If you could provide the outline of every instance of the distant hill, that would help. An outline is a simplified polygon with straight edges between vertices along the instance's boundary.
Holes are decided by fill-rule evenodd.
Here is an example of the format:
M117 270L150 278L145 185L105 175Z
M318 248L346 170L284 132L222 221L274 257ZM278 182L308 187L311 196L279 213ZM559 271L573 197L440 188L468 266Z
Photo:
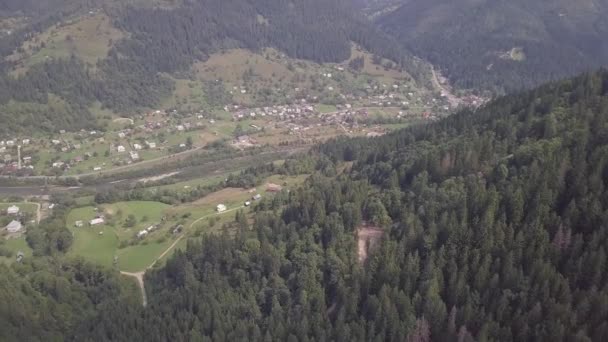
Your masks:
M562 0L540 1L518 0L399 0L400 6L394 7L395 1L379 0L365 0L369 4L384 4L387 11L375 18L376 23L383 29L393 35L416 54L439 66L457 86L468 88L481 88L510 91L533 86L550 79L562 77L608 63L608 0L588 0L574 1Z
M353 43L372 53L390 59L416 77L419 63L390 37L374 27L346 0L285 1L249 0L224 1L216 0L182 1L176 0L127 0L56 0L46 3L10 0L0 4L0 120L4 123L0 129L0 135L31 129L49 131L83 128L95 123L89 110L93 103L99 102L105 108L119 113L130 114L138 109L158 106L174 92L174 78L184 78L193 64L207 59L214 53L237 48L261 51L265 48L275 48L290 57L322 63L349 60Z

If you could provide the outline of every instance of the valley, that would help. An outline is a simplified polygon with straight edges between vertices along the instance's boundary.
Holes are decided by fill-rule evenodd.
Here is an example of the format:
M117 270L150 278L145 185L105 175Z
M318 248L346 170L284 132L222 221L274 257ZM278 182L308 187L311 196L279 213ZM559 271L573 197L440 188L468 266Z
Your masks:
M0 0L0 341L410 341L608 341L608 228L608 71L602 69L558 80L605 64L606 2L457 0L227 0Z

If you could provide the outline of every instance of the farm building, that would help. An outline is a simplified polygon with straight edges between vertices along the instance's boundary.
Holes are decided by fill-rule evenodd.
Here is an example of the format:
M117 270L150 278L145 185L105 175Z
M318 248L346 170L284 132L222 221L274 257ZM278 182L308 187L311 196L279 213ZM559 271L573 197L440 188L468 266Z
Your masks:
M216 211L219 213L223 212L227 210L227 207L223 204L218 204L216 208Z
M97 225L104 224L105 222L104 218L96 218L92 220L88 223L92 226Z
M75 227L83 227L84 224L83 221L79 221L81 220L75 222Z
M281 185L270 183L268 184L267 185L267 191L270 192L280 192L282 189Z
M20 210L21 209L17 206L13 205L7 209L7 214L10 215L15 215L19 214Z
M8 232L11 233L16 233L20 232L23 228L23 226L20 221L13 220L5 227Z

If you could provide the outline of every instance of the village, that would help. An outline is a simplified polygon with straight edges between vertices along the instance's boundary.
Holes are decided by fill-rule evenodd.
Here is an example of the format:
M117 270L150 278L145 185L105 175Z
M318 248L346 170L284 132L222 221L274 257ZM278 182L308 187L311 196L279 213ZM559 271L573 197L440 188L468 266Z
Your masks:
M16 137L8 140L0 140L0 176L48 176L93 174L105 170L133 165L145 160L152 160L194 149L204 148L214 143L221 142L239 149L267 145L316 143L338 135L379 136L393 129L404 127L417 122L436 120L451 110L450 98L444 93L434 97L427 94L419 94L395 84L370 87L370 96L339 95L339 104L318 104L315 98L304 97L283 105L251 107L240 104L226 105L223 109L207 111L201 110L186 112L175 109L155 110L128 118L116 118L99 129L68 132L61 130L56 135L46 136ZM471 97L460 101L459 105L476 106L477 100Z

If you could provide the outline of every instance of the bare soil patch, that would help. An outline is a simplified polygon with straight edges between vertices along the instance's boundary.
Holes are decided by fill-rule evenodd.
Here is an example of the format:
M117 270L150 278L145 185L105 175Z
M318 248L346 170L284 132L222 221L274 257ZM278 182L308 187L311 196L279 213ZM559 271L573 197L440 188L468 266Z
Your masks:
M357 229L358 248L358 252L359 262L362 263L366 261L370 250L376 247L385 232L379 227L374 226L366 224L364 224Z

